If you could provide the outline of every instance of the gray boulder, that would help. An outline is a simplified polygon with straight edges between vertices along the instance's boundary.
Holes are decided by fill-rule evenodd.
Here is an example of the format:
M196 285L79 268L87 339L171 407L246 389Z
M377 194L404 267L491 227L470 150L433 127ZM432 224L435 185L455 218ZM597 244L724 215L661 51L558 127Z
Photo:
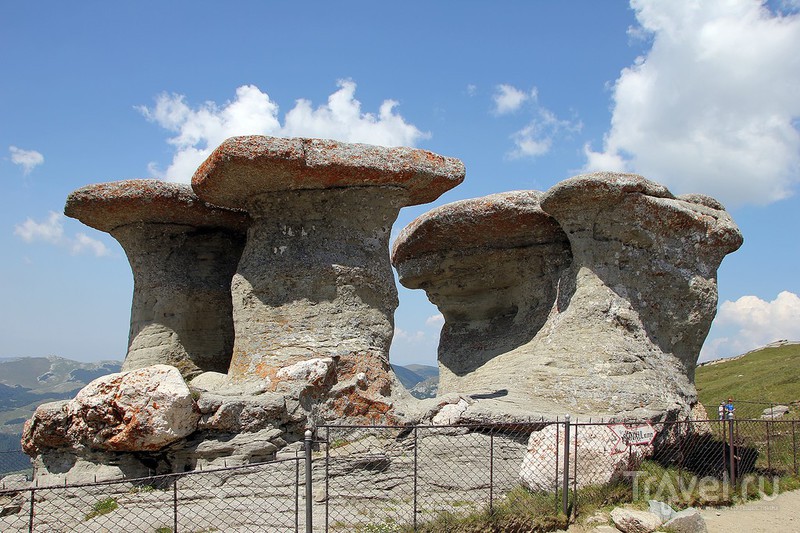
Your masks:
M689 508L677 513L662 526L672 533L707 533L707 526L699 510L694 508Z
M661 527L662 521L660 517L650 512L618 507L611 511L611 518L616 528L624 533L650 533Z
M783 417L790 412L790 407L783 405L777 405L763 410L761 417L761 419L771 420L775 419L779 419Z
M669 520L676 515L676 512L666 503L655 500L649 500L648 503L649 511L654 514L658 516L664 522Z
M392 225L401 207L429 202L464 180L464 167L460 161L412 148L388 148L316 139L287 139L251 136L229 138L210 155L193 177L192 185L199 198L217 205L247 210L253 221L248 231L247 242L232 282L233 314L235 339L229 377L233 381L258 381L268 389L303 398L307 407L322 401L324 417L337 420L384 421L390 408L394 377L387 362L397 296L388 255L388 243ZM302 372L296 365L307 365L310 360L326 361L327 370L319 377L316 363Z
M244 238L248 220L246 214L209 205L197 198L188 186L154 180L127 180L86 186L71 193L66 200L65 214L99 230L109 233L123 246L135 277L128 351L123 364L123 371L159 364L167 364L177 367L185 377L190 378L204 371L226 372L231 358L233 343L233 330L230 283L244 245Z
M86 448L95 450L121 452L147 452L156 451L194 432L201 417L189 389L176 368L166 365L153 366L109 375L94 380L81 390L73 400L44 404L37 409L32 419L26 422L22 440L23 449L30 455L34 456L48 449L64 449L79 450Z

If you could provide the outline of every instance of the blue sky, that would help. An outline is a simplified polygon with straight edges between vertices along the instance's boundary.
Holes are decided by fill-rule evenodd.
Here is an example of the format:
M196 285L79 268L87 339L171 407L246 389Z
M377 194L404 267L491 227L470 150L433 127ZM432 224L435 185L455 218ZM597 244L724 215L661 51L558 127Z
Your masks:
M85 361L125 356L133 279L124 253L112 238L60 215L67 193L85 184L129 178L155 177L186 181L203 157L227 136L241 134L335 137L345 141L411 145L464 160L467 180L432 204L402 210L394 234L420 214L442 203L516 189L543 189L587 169L630 170L665 184L676 194L699 191L724 201L746 237L742 249L726 258L719 272L720 309L701 359L734 355L779 338L800 339L798 188L800 177L800 26L797 1L644 1L586 1L552 2L226 2L0 2L0 175L4 188L0 213L0 357L56 354ZM423 292L400 289L392 362L434 364L441 319Z

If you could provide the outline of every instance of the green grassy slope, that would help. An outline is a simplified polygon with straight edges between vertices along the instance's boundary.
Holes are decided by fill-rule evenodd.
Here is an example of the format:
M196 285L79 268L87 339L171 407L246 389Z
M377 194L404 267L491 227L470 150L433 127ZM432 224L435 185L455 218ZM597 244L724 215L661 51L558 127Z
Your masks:
M695 380L700 401L706 408L710 417L715 419L719 402L729 397L734 397L737 418L758 418L770 402L783 403L792 407L792 415L796 416L800 415L797 403L793 407L790 402L800 402L800 343L781 346L763 348L735 360L697 367Z

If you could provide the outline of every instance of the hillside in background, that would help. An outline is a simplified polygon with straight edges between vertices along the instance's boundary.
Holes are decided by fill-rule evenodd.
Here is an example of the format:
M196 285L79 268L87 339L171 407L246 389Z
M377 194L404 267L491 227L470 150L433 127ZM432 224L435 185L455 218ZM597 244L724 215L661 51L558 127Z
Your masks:
M697 367L695 379L700 402L705 406L710 417L715 418L720 401L732 396L735 405L737 418L759 418L765 408L770 407L770 403L789 405L792 409L789 416L797 417L800 413L800 343L789 343L785 341L767 346L735 358L713 361Z
M71 398L90 381L100 376L120 371L121 361L104 361L93 363L83 363L55 356L46 357L0 358L0 450L18 449L23 423L30 418L38 405L47 402Z
M413 396L420 399L435 397L438 386L438 380L439 372L437 367L426 365L412 364L407 366L395 365L391 365L393 370L400 381Z

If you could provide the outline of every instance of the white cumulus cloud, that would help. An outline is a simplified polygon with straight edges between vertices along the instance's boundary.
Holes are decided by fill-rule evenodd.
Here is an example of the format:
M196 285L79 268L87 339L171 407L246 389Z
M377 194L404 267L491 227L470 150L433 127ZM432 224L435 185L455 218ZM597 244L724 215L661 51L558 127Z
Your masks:
M727 330L728 334L710 340L703 348L700 359L705 360L738 355L780 339L800 340L800 296L788 291L783 291L772 301L765 301L758 297L750 295L744 296L735 301L726 301L722 303L714 322L714 329Z
M27 218L24 222L16 225L14 229L14 234L29 243L37 241L42 241L57 244L64 238L63 222L62 221L63 217L59 213L51 211L47 219L41 222L37 222L31 218Z
M330 138L348 142L358 142L388 146L412 146L429 135L408 122L394 110L398 104L395 100L384 100L376 113L362 112L360 103L355 97L356 84L349 80L340 80L336 91L329 96L327 103L316 107L306 99L297 100L294 107L286 113L283 125L279 117L279 106L264 92L252 84L237 88L235 98L220 106L213 102L207 102L195 108L187 104L183 95L163 94L157 97L154 108L142 106L138 108L146 118L175 133L167 142L175 146L175 153L169 166L163 172L152 162L148 168L155 175L169 181L188 182L199 165L226 138L239 135L266 135L286 137L300 136Z
M494 103L494 113L499 115L512 113L520 109L525 102L529 100L537 100L537 89L533 88L529 93L507 84L499 84L496 88L492 98Z
M405 343L414 344L422 342L426 340L426 334L422 331L411 332L400 328L396 327L394 331L394 340Z
M438 313L427 318L425 323L429 326L440 326L444 324L445 320L442 314Z
M524 127L511 134L514 148L506 154L509 159L516 159L526 157L536 157L546 154L551 150L554 140L566 137L581 130L583 126L579 120L569 120L560 118L553 112L540 104L538 100L538 91L536 87L528 92L504 84L496 86L496 91L493 96L494 106L493 112L497 115L509 114L520 109L524 103L530 101L533 116Z
M64 216L52 210L44 221L39 222L29 217L23 222L14 226L14 234L27 243L44 242L66 248L74 255L87 252L99 257L110 255L110 250L100 241L87 236L83 233L79 233L74 236L66 236L63 225Z
M25 175L29 174L35 167L44 163L44 156L36 150L24 150L14 146L9 146L9 151L11 155L11 159L12 163L21 166Z
M613 119L599 152L586 145L586 170L614 169L635 171L671 187L675 193L698 192L714 195L730 205L753 204L764 205L790 195L800 176L800 133L796 127L800 111L800 99L796 95L800 80L800 15L771 12L760 0L690 1L631 0L640 27L633 33L649 33L653 42L648 52L622 71L613 88Z

